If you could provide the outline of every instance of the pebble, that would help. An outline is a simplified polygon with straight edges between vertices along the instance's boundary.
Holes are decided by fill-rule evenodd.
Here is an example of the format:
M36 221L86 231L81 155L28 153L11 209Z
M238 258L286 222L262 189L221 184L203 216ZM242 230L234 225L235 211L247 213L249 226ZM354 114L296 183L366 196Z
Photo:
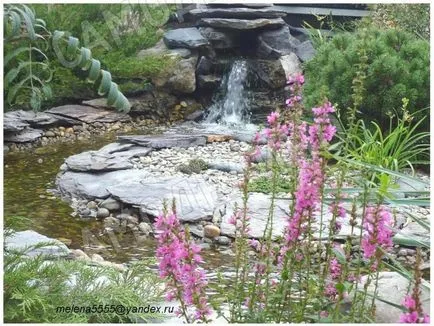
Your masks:
M43 162L43 159L41 158L40 158L36 161L40 164L44 163Z
M92 261L99 262L104 262L104 258L101 255L97 254L92 254L91 259Z
M151 225L147 224L149 223L143 222L138 225L139 230L145 235L150 235L148 234L152 233L152 229Z
M232 242L231 241L228 237L224 236L220 236L216 238L217 243L221 245L228 245Z
M96 203L93 201L91 201L87 203L87 208L92 209L94 210L98 208Z
M220 228L214 225L206 225L204 228L204 233L205 237L212 238L214 238L220 235Z
M72 249L71 251L74 258L78 260L85 260L87 261L92 259L85 253L85 252L80 249Z
M120 208L120 203L116 200L112 198L109 197L100 203L100 207L103 208L110 210L110 211L115 210L119 210Z
M97 212L97 213L96 217L99 218L104 218L109 216L110 214L109 210L105 208L99 208Z

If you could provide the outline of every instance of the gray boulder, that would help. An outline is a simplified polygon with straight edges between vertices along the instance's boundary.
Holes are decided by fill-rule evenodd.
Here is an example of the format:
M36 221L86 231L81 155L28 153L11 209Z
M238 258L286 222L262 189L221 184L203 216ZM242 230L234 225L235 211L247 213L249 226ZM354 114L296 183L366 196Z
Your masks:
M302 62L306 62L310 60L315 56L316 52L315 48L314 48L312 43L309 39L297 45L295 52L298 57Z
M289 26L283 26L282 28L274 30L266 31L261 32L258 37L258 44L257 53L258 57L266 59L276 59L281 57L281 56L289 54L295 51L296 47L300 42L290 34Z
M236 42L234 33L232 33L226 30L221 30L215 29L211 27L200 27L199 30L202 35L208 40L215 49L226 49L231 48L236 46Z
M268 88L277 89L285 86L286 82L286 73L283 68L281 60L261 60L251 60L249 63L250 70L254 73L262 85Z
M187 28L181 28L167 31L164 35L163 39L166 46L171 49L178 48L186 48L193 49L209 45L208 40L202 36L198 29L193 27Z
M5 249L6 253L13 251L24 251L25 256L34 257L40 255L47 256L51 256L60 257L67 256L70 252L66 245L59 241L40 234L32 230L16 232L9 236L5 238ZM35 246L38 246L38 248L31 248ZM48 244L43 246L42 244Z
M176 62L175 66L169 71L164 72L152 78L152 82L158 87L163 87L179 93L185 93L189 94L194 92L196 88L196 77L195 73L197 60L197 57L192 57L188 59L183 59Z
M38 112L18 110L5 113L4 118L4 131L18 131L22 130L26 126L30 126L36 128L47 128L54 125L58 124L58 119L50 115L43 112Z
M199 26L207 26L216 28L220 28L236 30L250 30L262 28L277 28L285 25L284 20L280 18L270 19L261 18L252 20L237 19L225 18L204 18L199 21Z
M119 136L118 139L122 142L130 143L156 149L177 147L182 148L186 148L194 146L202 146L206 144L206 137L199 135L187 135L173 134L171 135L163 135L151 136L141 135L123 136Z

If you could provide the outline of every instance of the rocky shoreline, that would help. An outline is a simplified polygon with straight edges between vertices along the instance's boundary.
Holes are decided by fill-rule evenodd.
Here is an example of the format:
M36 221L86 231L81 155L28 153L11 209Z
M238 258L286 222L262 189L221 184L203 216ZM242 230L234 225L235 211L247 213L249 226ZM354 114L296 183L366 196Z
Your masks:
M233 251L229 247L234 237L233 227L228 221L233 212L234 202L241 204L241 194L237 186L243 177L244 156L250 149L250 143L236 139L237 135L213 135L197 132L187 135L174 133L180 130L175 128L160 136L133 136L119 137L118 143L109 144L98 151L86 152L67 158L56 181L61 196L70 202L77 215L86 218L95 218L103 221L106 232L133 232L137 239L151 236L153 232L152 222L161 211L164 198L168 203L175 197L180 220L188 226L191 233L204 248L216 247L227 254L232 255ZM429 234L414 221L407 219L406 213L416 214L420 218L427 219L429 215L429 207L404 207L395 213L397 233L396 239L411 238L430 243ZM261 238L265 225L265 221L270 203L270 195L251 191L249 201L251 220L252 237ZM281 236L285 223L285 208L289 203L285 193L281 193L276 200L276 209L275 214L276 226L274 236ZM414 248L403 245L395 244L391 257L407 265L414 264ZM347 236L359 236L351 233L351 228L347 220L343 225L336 243L341 245ZM324 257L324 248L319 244L313 253L313 258L319 263ZM412 185L420 190L425 190L427 176L423 176L420 185ZM424 265L429 267L429 250L423 250ZM401 195L406 196L409 185L401 182ZM358 255L359 245L356 238L353 244L353 256ZM268 172L254 172L252 177L267 176ZM314 226L318 237L320 225L316 222ZM327 235L327 228L322 228L323 237ZM332 217L326 213L323 217L326 221ZM267 155L262 155L265 162ZM266 153L265 146L261 150Z

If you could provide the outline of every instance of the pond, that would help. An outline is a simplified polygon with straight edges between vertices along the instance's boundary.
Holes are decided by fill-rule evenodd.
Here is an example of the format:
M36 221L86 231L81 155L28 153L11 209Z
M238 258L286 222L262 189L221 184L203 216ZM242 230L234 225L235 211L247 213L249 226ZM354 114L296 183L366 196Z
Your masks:
M17 216L22 216L31 220L22 229L30 229L52 238L58 239L65 243L72 249L83 249L88 253L97 253L110 261L121 263L125 263L147 257L155 257L156 241L152 238L138 242L131 232L120 234L104 234L103 222L95 219L85 219L73 216L73 210L67 202L52 194L51 190L55 189L55 178L65 158L89 150L96 150L116 140L114 133L105 136L95 137L90 140L65 143L60 143L23 152L8 153L4 158L4 216L10 217ZM224 265L232 265L232 257L211 248L202 252L208 267L212 268ZM147 133L153 133L150 129Z

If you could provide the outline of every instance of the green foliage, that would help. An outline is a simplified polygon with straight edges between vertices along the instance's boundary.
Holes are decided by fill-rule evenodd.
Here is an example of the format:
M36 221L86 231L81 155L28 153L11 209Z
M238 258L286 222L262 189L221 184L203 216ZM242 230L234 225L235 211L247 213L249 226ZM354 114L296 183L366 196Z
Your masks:
M365 121L376 120L382 126L386 125L388 121L387 113L401 106L401 100L404 96L409 99L409 108L421 108L429 106L429 46L428 42L414 38L411 34L394 29L382 30L372 28L359 30L355 33L339 33L329 42L324 43L319 49L315 57L305 65L306 81L304 89L305 105L309 107L315 106L326 97L342 109L352 107L354 103L352 93L347 91L352 88L353 82L360 70L361 51L365 52L366 58L363 85L365 91L363 100L358 108L361 112L361 116ZM427 128L429 119L427 119L423 127ZM421 115L415 115L415 119L420 119Z
M259 176L261 177L254 178L250 181L249 186L249 192L259 192L268 194L273 192L273 186L271 181L269 177L263 176ZM278 193L282 192L287 193L292 189L292 183L283 175L279 175L275 191Z
M378 4L374 6L372 14L366 22L368 24L374 24L380 28L395 28L410 32L419 37L429 41L430 37L430 8L429 4L419 4L415 3L413 4L410 3L406 4Z
M148 323L157 320L162 316L157 314L118 314L114 312L102 313L66 313L56 312L56 307L84 306L109 308L113 305L122 305L126 307L137 307L155 304L161 299L161 293L159 287L160 282L155 274L142 264L134 264L127 271L121 272L109 267L91 266L83 261L55 260L47 260L42 256L31 258L26 257L24 252L6 253L4 260L4 322L57 323L109 323L136 322L141 319Z
M31 108L36 111L40 110L42 101L52 97L52 91L48 83L52 77L52 72L48 64L48 57L44 52L51 46L59 62L67 68L79 68L83 71L88 71L86 81L93 84L99 84L98 95L107 96L107 104L115 106L118 110L129 111L130 103L118 89L117 84L111 81L111 73L101 69L100 62L92 58L92 52L87 48L79 47L79 39L67 36L65 32L55 31L52 36L45 27L45 22L41 19L36 19L34 11L26 6L7 5L4 12L5 32L5 42L11 44L6 49L4 64L6 73L4 78L7 103L12 106L19 95L28 97Z
M407 99L403 99L403 104L401 117L390 117L390 124L388 130L384 131L377 123L371 121L371 126L367 126L361 119L356 123L355 128L347 129L342 123L342 128L343 132L340 136L341 141L334 145L336 149L345 148L346 155L351 159L396 171L401 171L409 166L412 170L414 164L429 164L429 132L417 132L419 125L423 123L425 118L420 119L413 123L414 117L418 112L410 114L407 108L408 103Z

